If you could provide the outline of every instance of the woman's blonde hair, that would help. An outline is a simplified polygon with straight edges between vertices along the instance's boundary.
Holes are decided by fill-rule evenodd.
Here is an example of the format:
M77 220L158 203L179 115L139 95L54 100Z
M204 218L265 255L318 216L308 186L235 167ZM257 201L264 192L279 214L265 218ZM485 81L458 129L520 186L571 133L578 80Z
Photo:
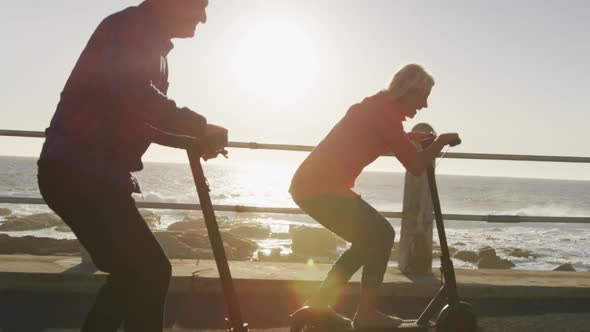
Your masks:
M417 90L422 91L425 93L434 86L434 79L423 67L417 64L408 64L399 70L394 76L388 88L388 92L393 100L397 100L406 94L409 90Z

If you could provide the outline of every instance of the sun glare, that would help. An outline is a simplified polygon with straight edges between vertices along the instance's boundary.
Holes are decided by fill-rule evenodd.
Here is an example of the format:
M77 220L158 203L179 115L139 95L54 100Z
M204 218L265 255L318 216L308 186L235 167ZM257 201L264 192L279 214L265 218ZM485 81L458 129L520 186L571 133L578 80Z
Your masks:
M288 21L274 20L259 23L246 31L237 52L236 67L235 71L240 85L255 95L268 101L285 103L304 96L315 79L316 68L314 50L305 32L297 23Z

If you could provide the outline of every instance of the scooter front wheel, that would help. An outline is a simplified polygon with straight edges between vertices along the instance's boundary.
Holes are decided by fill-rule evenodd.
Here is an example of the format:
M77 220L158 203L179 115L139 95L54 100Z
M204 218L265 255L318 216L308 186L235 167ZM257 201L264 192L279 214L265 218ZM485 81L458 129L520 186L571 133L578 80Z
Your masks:
M470 304L466 302L461 302L456 306L446 305L441 311L437 320L436 327L437 325L436 332L477 332L477 318Z
M290 332L301 332L306 328L307 322L311 320L311 312L308 306L303 306L305 307L300 308L289 316Z
M290 327L290 332L302 332L305 326L305 324L298 322L294 323L292 323Z

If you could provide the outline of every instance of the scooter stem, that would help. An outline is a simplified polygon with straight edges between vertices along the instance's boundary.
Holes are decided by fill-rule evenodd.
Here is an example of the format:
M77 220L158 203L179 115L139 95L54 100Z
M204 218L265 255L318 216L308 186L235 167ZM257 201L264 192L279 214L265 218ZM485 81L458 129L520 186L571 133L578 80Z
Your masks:
M435 176L434 164L427 167L427 173L428 181L431 193L431 197L433 206L441 251L441 267L443 271L445 284L448 288L448 293L449 304L454 305L460 303L456 286L456 281L453 264L450 257L442 213Z
M248 325L243 322L238 299L234 286L225 251L209 193L209 187L200 162L200 154L192 152L187 152L193 177L197 190L202 211L204 216L205 222L212 247L216 263L221 280L226 304L229 315L228 323L228 332L248 332Z

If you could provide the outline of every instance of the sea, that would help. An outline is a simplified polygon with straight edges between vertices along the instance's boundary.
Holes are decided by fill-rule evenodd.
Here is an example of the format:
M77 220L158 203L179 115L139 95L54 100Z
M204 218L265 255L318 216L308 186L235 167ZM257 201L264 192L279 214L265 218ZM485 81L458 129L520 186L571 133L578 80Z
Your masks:
M569 217L590 217L590 181L452 175L438 174L437 181L443 214L502 215ZM578 223L518 223L514 224L445 220L448 243L459 250L475 250L487 246L494 248L499 256L511 260L519 270L551 270L564 263L569 263L578 271L590 271L590 224ZM211 188L211 196L214 204L225 205L246 205L266 207L296 207L288 193L288 184L298 164L255 160L232 162L231 158L225 161L210 162L204 163L204 170ZM155 163L145 162L145 169L136 174L141 184L143 194L134 196L137 201L186 203L199 203L188 163ZM401 212L402 208L404 174L397 172L366 171L357 179L355 190L367 201L381 211ZM36 158L0 156L0 197L40 197L36 179ZM294 225L320 226L308 216L295 214L218 212L217 215L227 215L235 220L268 225L274 233L286 232ZM153 210L161 216L161 229L181 220L188 214L200 215L200 211L171 210ZM278 247L284 255L290 253L290 239L272 239L257 240L261 251L267 252ZM0 208L10 208L16 216L50 211L45 205L0 204ZM32 235L59 238L74 238L74 234L51 229L15 232L1 232L14 236ZM526 249L532 251L534 257L523 258L508 256L509 248ZM400 231L400 219L389 219L396 231L398 242ZM454 259L456 267L477 268L472 264ZM435 229L434 240L439 242ZM396 262L389 262L395 267Z

